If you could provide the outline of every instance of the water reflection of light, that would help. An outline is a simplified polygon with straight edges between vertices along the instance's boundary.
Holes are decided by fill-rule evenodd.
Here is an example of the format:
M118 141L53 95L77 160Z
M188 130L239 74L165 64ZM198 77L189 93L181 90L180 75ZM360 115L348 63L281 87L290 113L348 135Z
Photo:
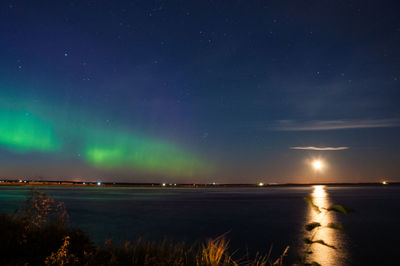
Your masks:
M306 232L304 236L315 240L322 240L327 244L335 246L338 249L334 249L320 244L312 244L310 250L312 253L308 255L308 262L310 263L314 261L322 265L343 265L345 254L342 249L344 242L344 240L340 232L333 229L324 227L331 223L337 223L334 213L324 210L333 204L330 201L328 193L326 191L325 186L314 186L311 196L313 203L321 209L321 213L310 207L307 215L306 224L313 222L318 222L323 226L310 232Z
M313 200L315 200L321 198L326 198L326 194L324 186L314 186L314 192L313 190L312 196Z

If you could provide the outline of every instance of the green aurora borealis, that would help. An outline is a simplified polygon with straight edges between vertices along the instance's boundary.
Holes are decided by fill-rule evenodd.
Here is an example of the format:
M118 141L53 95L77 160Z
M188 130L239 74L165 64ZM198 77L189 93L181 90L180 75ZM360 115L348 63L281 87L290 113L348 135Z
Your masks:
M43 154L54 157L79 159L82 163L101 171L129 173L130 172L146 174L161 174L165 176L178 176L182 177L210 173L211 165L172 141L156 138L147 137L142 134L136 134L129 128L120 127L113 129L89 121L96 121L96 117L91 113L70 112L67 118L61 114L66 111L48 106L29 103L25 100L19 100L14 97L2 97L0 112L0 146L15 154Z
M187 175L193 175L195 171L200 169L207 170L207 165L176 146L170 143L118 132L106 132L98 131L92 133L85 150L85 159L97 167L107 169L127 169L132 168L141 169L145 171L161 171L166 174L176 174L183 173Z
M57 150L60 144L55 135L52 125L33 114L29 112L21 110L17 111L0 109L0 145L8 148L14 151L21 152L37 151L50 152Z

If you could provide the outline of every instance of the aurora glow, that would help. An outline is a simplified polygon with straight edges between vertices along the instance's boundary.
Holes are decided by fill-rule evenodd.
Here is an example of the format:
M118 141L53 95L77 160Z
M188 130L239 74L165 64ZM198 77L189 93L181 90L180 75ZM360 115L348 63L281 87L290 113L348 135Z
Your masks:
M79 160L98 169L110 171L125 172L135 171L137 173L161 174L165 176L193 176L197 174L206 174L211 172L211 165L178 145L166 140L141 136L127 129L117 128L113 129L99 125L95 118L101 116L91 112L78 112L73 110L69 112L68 117L64 116L62 108L53 110L51 106L45 105L32 104L9 93L0 97L1 104L10 108L14 102L14 110L0 109L0 147L3 146L14 152L37 152L46 153L51 156L69 158L74 157L74 154L82 154ZM62 141L68 140L67 144L75 143L73 145L66 145ZM20 109L25 105L26 109ZM35 113L27 109L33 109Z
M53 126L49 123L43 120L34 114L27 111L17 111L0 109L0 146L4 146L12 150L19 152L39 151L44 152L56 151L60 146L59 140L55 135Z
M87 161L99 168L108 169L138 169L150 172L163 173L167 175L173 174L178 175L192 176L196 172L206 173L210 171L210 166L174 145L169 143L137 136L117 133L113 132L100 132L103 134L92 134L84 154Z

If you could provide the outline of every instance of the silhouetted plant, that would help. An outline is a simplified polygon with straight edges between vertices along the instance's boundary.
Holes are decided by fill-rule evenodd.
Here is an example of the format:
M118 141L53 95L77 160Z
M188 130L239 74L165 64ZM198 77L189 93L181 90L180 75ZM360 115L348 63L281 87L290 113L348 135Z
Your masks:
M345 228L341 224L337 223L329 223L324 225L319 222L314 221L305 225L305 230L309 232L313 232L312 236L303 238L303 241L307 248L304 251L304 255L302 259L302 264L307 265L311 265L316 266L321 265L315 261L311 262L311 264L307 262L308 255L312 254L311 247L314 244L319 244L336 250L335 246L325 242L323 239L319 239L315 240L318 231L324 228L329 228L338 230L342 230ZM344 214L348 214L354 211L353 209L347 208L341 205L333 205L327 208L322 207L318 206L314 203L310 197L304 197L304 199L309 205L312 209L318 213L322 213L323 211L323 216L321 220L322 221L324 216L329 212L333 211Z
M204 265L208 265L212 266L219 265L223 262L223 264L229 264L232 259L231 258L227 253L228 248L229 244L229 241L226 241L224 235L220 235L222 236L212 239L208 239L206 243L204 244L202 248L201 253L199 264Z
M52 252L50 256L48 256L45 260L45 265L76 265L79 263L79 259L73 254L69 253L68 247L69 247L71 238L67 235L64 239L64 242L57 252Z
M79 229L70 228L67 215L64 204L56 201L42 192L33 191L32 194L16 212L7 214L0 214L0 265L43 265L46 258L53 253L57 252L63 244L66 236L69 236L67 248L71 254L76 254L76 256L84 256L84 250L93 249L93 244L87 235Z
M66 210L65 204L62 202L56 202L54 199L43 192L32 190L31 195L17 211L17 215L26 221L27 226L34 227L41 227L47 225L51 223L58 223L62 224L67 225L69 221L69 216Z

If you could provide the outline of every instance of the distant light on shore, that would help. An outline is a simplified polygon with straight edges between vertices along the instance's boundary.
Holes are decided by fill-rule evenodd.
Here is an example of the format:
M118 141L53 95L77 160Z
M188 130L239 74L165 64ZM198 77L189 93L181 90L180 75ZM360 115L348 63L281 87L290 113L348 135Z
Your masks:
M102 183L101 182L97 182L97 184L99 187Z
M382 183L383 185L387 185L389 183L387 181L383 181Z
M264 186L264 183L260 182L259 184L258 182L258 186Z

